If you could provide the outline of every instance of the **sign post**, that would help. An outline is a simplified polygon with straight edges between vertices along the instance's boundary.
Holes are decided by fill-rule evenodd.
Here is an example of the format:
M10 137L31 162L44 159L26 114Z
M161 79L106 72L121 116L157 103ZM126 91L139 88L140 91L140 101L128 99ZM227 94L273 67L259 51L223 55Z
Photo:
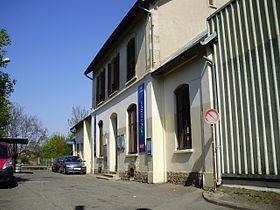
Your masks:
M216 185L217 181L216 174L216 156L215 139L214 141L215 137L214 126L219 121L220 117L220 116L217 110L215 109L210 109L205 113L204 118L206 123L211 125L212 144L212 152L213 170L213 187L214 193L216 190Z

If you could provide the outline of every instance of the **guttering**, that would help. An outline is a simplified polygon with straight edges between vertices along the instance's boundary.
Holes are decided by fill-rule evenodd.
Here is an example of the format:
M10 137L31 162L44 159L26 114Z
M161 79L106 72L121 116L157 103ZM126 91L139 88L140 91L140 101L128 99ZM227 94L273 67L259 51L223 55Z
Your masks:
M92 79L89 75L88 77L88 74L84 73L85 76L91 80L93 80L93 77Z
M215 65L213 61L207 57L206 56L202 56L203 59L210 65L211 69L212 80L213 88L213 94L214 100L213 102L214 108L218 110L218 102L217 97L218 99L217 86L215 70ZM217 168L216 167L217 175L217 182L216 182L218 186L222 184L221 171L221 146L220 142L221 140L219 137L216 141L216 164L215 164ZM202 42L201 40L200 44L205 46L212 42L216 41L217 37L217 33L215 32L207 36ZM218 133L218 128L219 127L215 126L215 132Z

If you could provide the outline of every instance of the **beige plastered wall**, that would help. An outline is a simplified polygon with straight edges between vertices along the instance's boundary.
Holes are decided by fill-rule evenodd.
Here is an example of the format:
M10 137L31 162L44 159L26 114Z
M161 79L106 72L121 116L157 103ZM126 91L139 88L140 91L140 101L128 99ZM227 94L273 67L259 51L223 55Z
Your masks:
M130 155L132 154L128 154L128 120L127 111L128 107L132 104L136 104L138 109L138 86L143 83L145 83L145 92L149 82L147 77L135 83L116 96L94 111L93 115L96 115L96 143L97 157L95 157L95 169L99 168L98 167L98 163L103 159L98 158L100 153L99 148L100 148L99 141L99 137L98 122L103 121L103 137L104 145L107 145L107 158L108 167L109 171L115 171L116 157L116 141L113 127L114 123L115 118L117 122L117 135L124 135L124 150L117 152L117 159L118 171L128 171L128 164L132 162L135 164L137 171L148 171L148 158L145 153L141 154L141 153ZM137 124L138 122L138 115L137 117ZM148 103L146 99L145 97L146 103ZM137 133L137 139L138 137L138 131ZM138 123L137 128L138 130Z
M92 148L92 134L91 130L92 130L91 122L91 118L90 118L83 121L84 137L84 147L83 145L84 153L83 160L85 160L85 164L87 168L87 173L91 173L92 163L91 165Z
M219 8L229 0L218 0L214 1L215 7L210 6L208 0L159 0L153 12L154 34L155 56L157 60L158 56L161 64L173 53L179 49L184 45L190 41L196 36L207 29L207 25L206 18L216 11L216 8Z
M83 124L78 124L80 125L76 126L75 141L76 141L75 150L73 153L74 155L78 155L78 152L80 156L81 154L82 156L81 151L77 151L77 144L80 144L84 142L84 135ZM79 147L80 149L82 148L80 147Z
M191 172L203 172L211 170L211 137L210 126L205 125L203 118L205 111L211 107L211 90L209 86L210 74L210 70L203 59L196 57L187 63L181 66L170 73L162 80L163 93L162 104L164 104L163 110L164 110L162 118L164 125L164 133L166 165L165 167L166 171L190 173ZM188 84L190 93L191 117L192 147L192 149L183 151L177 150L176 123L176 100L174 92L176 88L183 84ZM210 161L206 160L208 157Z

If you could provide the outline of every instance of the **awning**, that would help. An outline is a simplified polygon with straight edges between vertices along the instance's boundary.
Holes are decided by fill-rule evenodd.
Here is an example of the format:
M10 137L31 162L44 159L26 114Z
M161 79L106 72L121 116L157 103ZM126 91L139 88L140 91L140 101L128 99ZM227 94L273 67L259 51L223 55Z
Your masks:
M28 144L28 138L12 137L2 137L1 139L0 137L0 142L12 143L23 144Z

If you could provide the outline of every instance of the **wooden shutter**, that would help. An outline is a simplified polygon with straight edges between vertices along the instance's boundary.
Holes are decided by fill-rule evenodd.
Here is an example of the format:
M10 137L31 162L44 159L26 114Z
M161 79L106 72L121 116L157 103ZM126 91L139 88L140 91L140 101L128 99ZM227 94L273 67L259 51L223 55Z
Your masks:
M108 65L108 96L113 92L112 85L112 66L110 62Z
M129 121L129 153L134 154L132 153L137 153L137 125L136 123L137 119L136 110L136 106L135 104L131 106L128 111Z
M134 77L135 75L135 38L133 38L128 42L127 49L127 81L128 81Z
M103 157L103 123L101 120L98 124L99 128L99 151L100 157Z
M101 101L104 101L105 99L105 68L101 74Z
M118 53L114 61L114 90L118 90L119 88L119 67L120 69L119 65L119 61L120 57L119 58L119 53Z

